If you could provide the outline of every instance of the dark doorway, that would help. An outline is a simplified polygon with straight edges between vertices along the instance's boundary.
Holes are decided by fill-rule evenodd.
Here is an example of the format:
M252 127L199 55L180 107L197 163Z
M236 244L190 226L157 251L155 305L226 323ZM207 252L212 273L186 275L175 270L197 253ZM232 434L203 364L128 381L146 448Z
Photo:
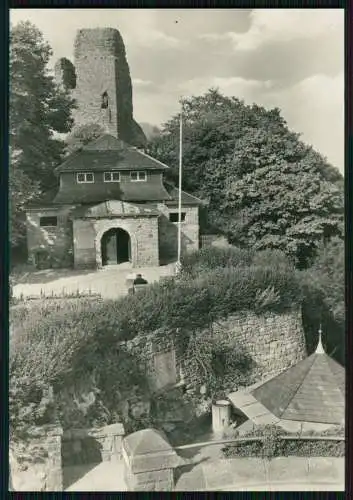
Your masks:
M128 233L124 230L119 228L117 229L114 228L109 230L102 236L101 243L102 265L106 265L119 264L125 262L131 261L131 246L130 237Z

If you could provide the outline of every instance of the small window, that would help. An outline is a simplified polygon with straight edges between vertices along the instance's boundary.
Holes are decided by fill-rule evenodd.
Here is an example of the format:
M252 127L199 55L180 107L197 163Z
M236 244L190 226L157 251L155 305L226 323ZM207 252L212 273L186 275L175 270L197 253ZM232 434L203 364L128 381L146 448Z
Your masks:
M106 91L102 94L101 103L101 108L103 109L107 109L109 105L109 101L108 94Z
M55 216L48 216L46 217L41 217L40 220L40 226L43 227L56 227L57 225L57 217Z
M78 173L77 176L77 182L80 183L93 183L94 181L94 174L92 173Z
M170 222L176 223L179 222L179 213L177 212L173 212L169 214L169 218ZM185 212L181 212L181 222L184 222L185 220L186 214Z
M104 172L104 182L120 182L120 172Z
M131 181L137 182L140 181L145 181L147 180L147 176L145 171L134 171L130 173Z

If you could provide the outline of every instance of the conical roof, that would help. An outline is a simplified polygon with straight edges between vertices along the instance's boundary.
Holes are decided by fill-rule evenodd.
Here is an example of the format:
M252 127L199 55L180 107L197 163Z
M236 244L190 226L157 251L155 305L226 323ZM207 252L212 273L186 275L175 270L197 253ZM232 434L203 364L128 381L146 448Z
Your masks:
M340 424L344 421L345 411L345 372L343 367L327 355L323 350L320 338L316 352L299 363L254 389L250 394L274 415L282 420L292 420L306 422L312 422L332 424Z

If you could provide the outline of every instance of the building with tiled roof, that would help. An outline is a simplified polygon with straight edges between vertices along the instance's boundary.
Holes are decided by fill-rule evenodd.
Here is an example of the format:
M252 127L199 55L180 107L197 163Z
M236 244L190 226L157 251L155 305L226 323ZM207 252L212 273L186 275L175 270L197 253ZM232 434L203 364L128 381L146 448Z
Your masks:
M251 424L257 425L270 424L279 425L289 431L306 430L323 430L331 426L343 425L345 420L345 371L343 367L326 354L323 348L320 334L320 339L316 351L310 356L280 374L265 381L252 386L244 391L240 391L229 394L228 398L235 408L250 419L242 426L245 431L250 430Z
M139 150L108 134L104 134L68 157L56 170L59 180L59 187L53 198L39 205L27 207L27 241L30 260L39 267L64 266L72 264L76 267L96 267L130 261L134 267L159 265L160 261L177 260L178 206L179 190L165 182L164 175L169 167ZM181 246L182 253L199 248L199 207L202 201L188 193L182 192L182 225Z

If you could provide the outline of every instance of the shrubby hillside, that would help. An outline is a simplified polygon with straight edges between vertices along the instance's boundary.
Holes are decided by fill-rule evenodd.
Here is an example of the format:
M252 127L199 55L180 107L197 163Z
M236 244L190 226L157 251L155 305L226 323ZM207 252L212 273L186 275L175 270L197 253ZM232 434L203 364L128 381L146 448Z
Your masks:
M96 424L111 423L119 419L118 407L126 396L133 391L147 395L146 377L133 355L129 356L119 350L118 343L138 337L143 338L150 333L158 331L173 338L181 345L187 344L194 332L201 332L210 327L213 322L240 311L253 311L258 314L268 311L281 313L302 302L302 288L294 267L283 257L272 255L272 261L276 265L268 265L270 255L259 261L257 256L252 256L247 252L231 248L227 250L214 249L193 255L185 259L184 274L178 279L152 285L137 295L127 296L118 300L64 300L60 302L49 300L29 307L24 304L12 307L10 321L10 413L13 432L20 432L22 427L34 423L43 423L55 417L64 425L81 426ZM84 398L76 408L69 404L80 393L86 392L87 403ZM245 358L236 361L240 366L248 364ZM243 349L239 346L239 357Z

